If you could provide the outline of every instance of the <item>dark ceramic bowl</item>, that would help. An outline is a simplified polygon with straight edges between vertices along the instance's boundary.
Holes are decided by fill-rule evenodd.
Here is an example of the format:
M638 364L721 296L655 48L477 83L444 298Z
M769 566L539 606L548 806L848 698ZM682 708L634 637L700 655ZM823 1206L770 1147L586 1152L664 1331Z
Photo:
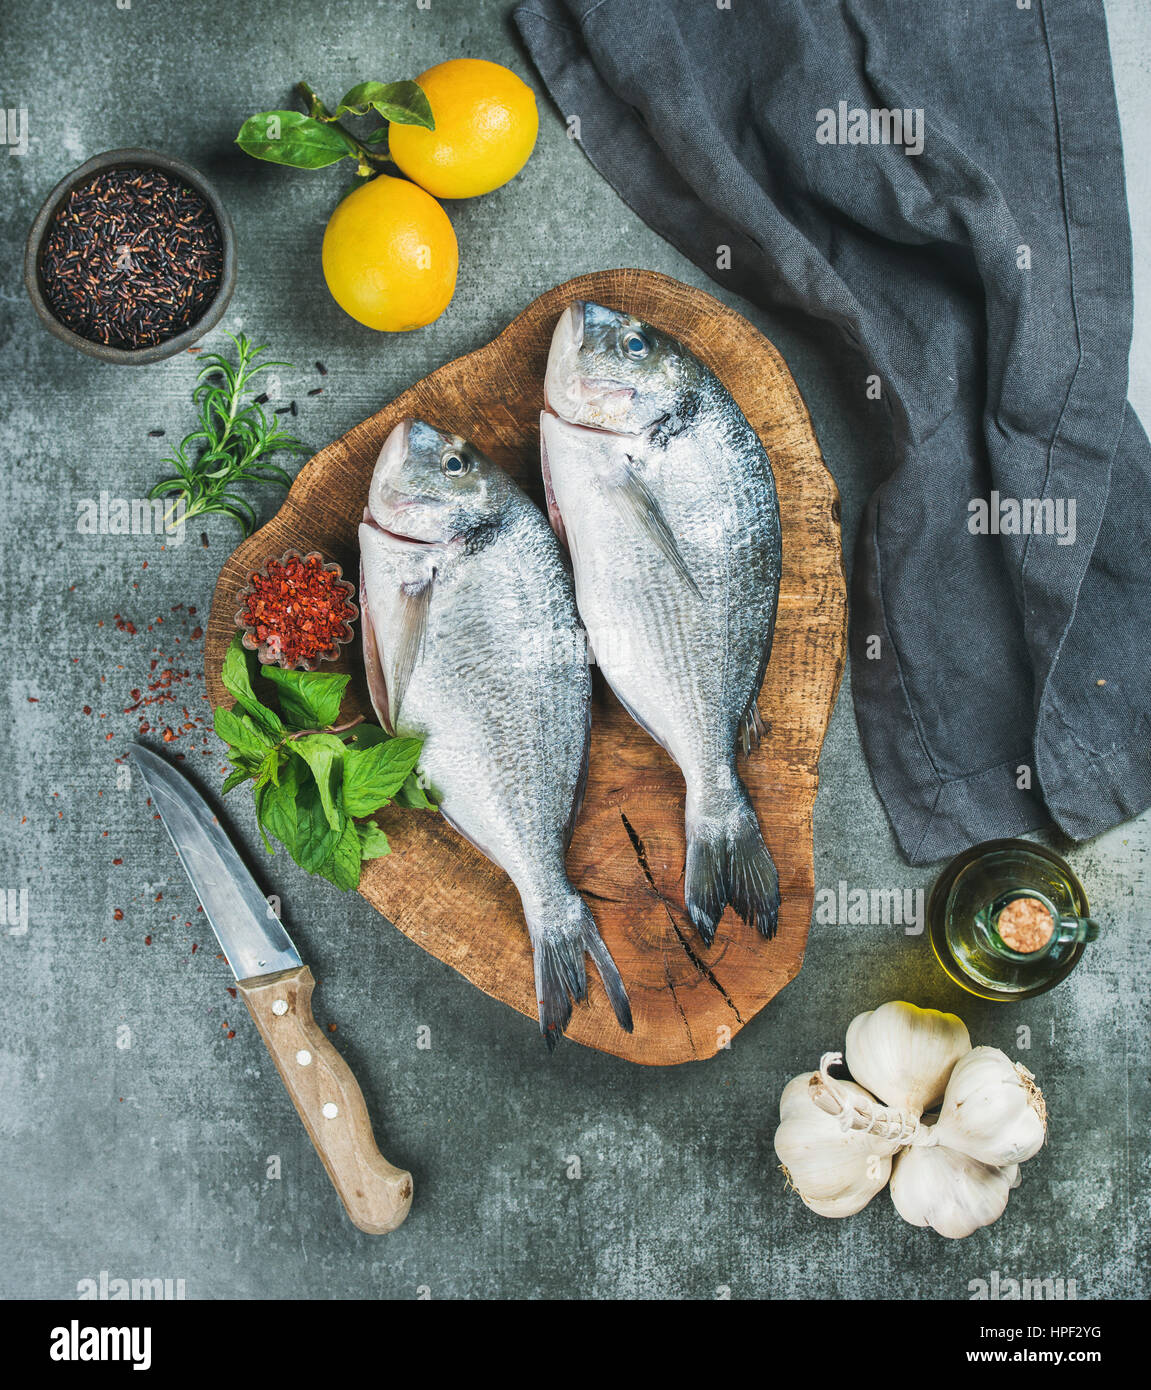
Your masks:
M189 347L214 327L223 316L234 290L236 271L235 237L232 222L213 185L198 171L177 158L142 148L126 148L106 152L90 159L57 184L40 209L30 231L25 252L24 283L38 317L52 334L82 352L108 363L144 365L171 357ZM223 260L221 280L215 297L195 323L162 343L137 350L111 347L78 335L56 319L45 297L40 268L42 246L54 214L74 189L102 171L117 168L155 169L173 176L200 194L212 210L220 230Z

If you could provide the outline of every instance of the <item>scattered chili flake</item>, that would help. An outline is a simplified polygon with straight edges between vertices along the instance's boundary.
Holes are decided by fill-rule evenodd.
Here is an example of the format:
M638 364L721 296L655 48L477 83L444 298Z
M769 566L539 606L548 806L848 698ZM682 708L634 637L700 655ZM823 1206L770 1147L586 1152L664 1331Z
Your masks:
M118 866L123 864L123 858L114 858L112 862L114 865Z
M197 943L194 942L191 947L192 954L196 953L199 948Z
M309 390L307 393L309 397L317 396L323 393L323 387L318 387Z
M190 637L194 640L199 640L202 635L202 627L197 626L191 631Z
M162 737L165 742L171 742L175 740L177 736L171 727L165 727Z
M328 1024L328 1030L331 1034L337 1031L337 1024L333 1022Z
M229 1029L226 1036L230 1039L235 1037L235 1030Z
M227 987L227 991L233 999L237 998L237 992L236 988L232 987Z
M122 921L124 918L124 913L122 909L116 908L113 912L113 921Z
M144 939L144 944L148 946L152 945L152 939L151 935L146 935Z
M38 697L27 697L27 701L30 703L38 703L40 702Z
M92 711L91 706L86 705L82 707L82 712L86 715L91 715Z
M258 645L261 659L290 667L300 662L335 656L340 643L351 639L350 623L356 612L348 597L354 586L341 579L338 567L327 568L319 553L302 558L293 554L282 560L271 560L263 572L253 572L238 619Z

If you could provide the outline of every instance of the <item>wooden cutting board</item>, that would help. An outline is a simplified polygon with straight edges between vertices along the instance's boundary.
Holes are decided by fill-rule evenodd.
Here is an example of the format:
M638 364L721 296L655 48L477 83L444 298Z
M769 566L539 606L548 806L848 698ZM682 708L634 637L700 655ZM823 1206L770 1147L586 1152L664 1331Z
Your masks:
M468 438L511 473L543 505L537 445L543 374L552 330L562 308L578 297L629 312L674 335L718 373L759 434L773 463L782 512L783 572L775 645L759 704L768 736L740 766L779 871L782 899L778 937L768 943L727 912L709 951L691 925L683 906L684 786L676 765L628 718L596 672L588 792L568 860L570 879L586 896L628 989L636 1024L630 1037L618 1028L593 969L591 1003L575 1011L568 1037L632 1061L663 1066L712 1056L799 972L814 902L812 819L820 749L844 666L846 611L837 490L824 465L802 397L779 353L749 322L705 293L648 270L624 269L581 276L540 296L491 344L436 371L314 457L301 471L278 515L234 552L219 575L206 641L206 674L212 704L230 702L218 678L240 592L253 569L290 548L319 551L358 573L357 527L380 446L395 423L409 415ZM507 877L433 814L386 811L379 818L393 845L393 854L365 865L360 891L374 907L413 940L489 994L536 1019L531 953L516 893ZM355 673L343 714L370 713L356 642L340 668Z

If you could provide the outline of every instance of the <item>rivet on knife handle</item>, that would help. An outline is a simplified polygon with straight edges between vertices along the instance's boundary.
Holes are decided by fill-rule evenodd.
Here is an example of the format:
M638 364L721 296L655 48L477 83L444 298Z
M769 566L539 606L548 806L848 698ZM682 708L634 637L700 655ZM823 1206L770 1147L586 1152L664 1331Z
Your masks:
M315 982L307 965L294 969L238 981L238 988L264 1040L307 1131L354 1225L369 1234L381 1234L396 1229L405 1219L412 1203L412 1175L389 1164L377 1148L363 1095L348 1064L314 1022L310 1005Z

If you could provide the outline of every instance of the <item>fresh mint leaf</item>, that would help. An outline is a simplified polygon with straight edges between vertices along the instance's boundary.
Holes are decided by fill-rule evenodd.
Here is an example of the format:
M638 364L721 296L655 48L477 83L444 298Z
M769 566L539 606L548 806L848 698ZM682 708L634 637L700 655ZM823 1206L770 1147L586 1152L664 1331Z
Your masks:
M344 95L334 114L336 118L345 115L363 116L373 109L386 120L398 123L418 125L433 131L435 124L430 105L424 92L414 80L385 83L369 81L357 85Z
M263 676L276 687L283 721L291 730L322 729L337 722L342 701L351 676L331 673L319 673L285 669L275 665L265 665L262 671Z
M269 788L264 800L264 819L268 829L285 847L299 866L309 873L321 873L347 827L347 819L340 812L336 826L330 824L315 780L302 762L292 759L281 779L280 788ZM295 791L285 794L283 789L288 778L288 768L294 773Z
M343 803L346 813L353 816L366 816L381 808L394 798L415 766L422 746L421 740L413 738L393 738L361 751L347 749L344 764Z
M337 837L326 860L313 871L328 879L344 892L357 887L359 882L362 845L358 828L354 822L345 818L341 832Z
M419 809L433 811L438 810L437 804L430 800L421 784L419 773L413 769L408 775L394 799L396 804L411 809Z
M368 820L357 825L360 842L360 853L362 861L385 856L390 853L390 846L386 835L374 821Z
M294 739L290 745L292 751L305 761L311 770L328 824L334 829L339 829L343 814L337 801L338 789L336 777L344 761L346 750L342 741L334 735L322 733Z
M235 766L225 780L222 787L222 794L226 795L237 786L251 778L253 774L242 766Z
M233 638L225 656L221 676L224 686L241 707L261 730L276 742L283 738L285 730L282 722L276 713L262 704L256 695L253 687L247 651L243 646L241 638L238 632Z
M238 753L241 757L259 763L274 745L273 740L257 727L250 715L220 706L214 713L214 728L218 737L229 746L230 752Z
M317 169L333 164L346 157L356 157L358 152L354 140L338 125L292 110L278 110L256 114L245 121L234 142L249 155L262 160L304 169Z

